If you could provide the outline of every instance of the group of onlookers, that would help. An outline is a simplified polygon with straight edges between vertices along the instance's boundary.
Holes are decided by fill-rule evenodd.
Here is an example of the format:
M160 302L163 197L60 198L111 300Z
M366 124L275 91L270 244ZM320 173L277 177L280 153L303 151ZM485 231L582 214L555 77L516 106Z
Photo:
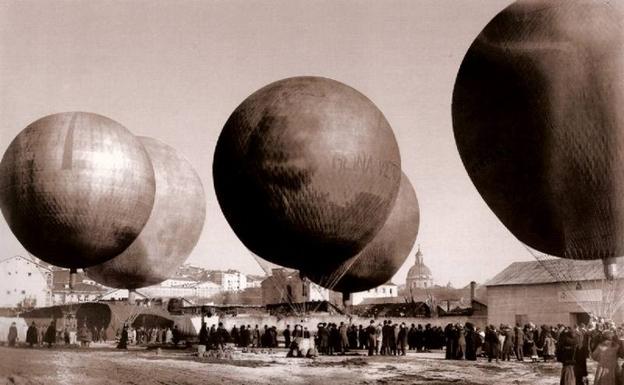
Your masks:
M66 327L57 330L57 322L53 319L47 327L38 327L35 321L30 324L26 333L26 344L30 347L47 345L49 347L55 344L74 345L80 343L80 347L89 347L91 342L104 342L107 338L105 328L98 328L93 325L90 329L84 322L77 330ZM9 328L8 342L9 346L15 346L18 339L17 327L14 321Z
M545 361L555 358L557 340L564 329L563 325L559 325L555 327L543 325L538 329L534 324L530 323L523 326L518 324L514 327L507 325L500 325L499 329L492 325L488 326L482 335L484 340L483 351L487 354L489 361L496 360L507 360L516 359L519 361L524 361L526 357L535 363L540 357Z

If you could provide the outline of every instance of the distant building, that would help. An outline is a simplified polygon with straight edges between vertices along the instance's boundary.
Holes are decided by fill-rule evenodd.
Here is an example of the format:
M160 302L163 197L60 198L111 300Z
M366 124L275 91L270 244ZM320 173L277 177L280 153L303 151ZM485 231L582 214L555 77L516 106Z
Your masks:
M260 288L261 286L262 281L266 278L266 276L254 275L247 275L247 285L246 283L247 288Z
M195 292L194 296L200 298L209 298L214 296L222 291L222 287L216 283L208 280L207 281L199 282L195 285Z
M220 285L223 291L241 291L247 289L247 279L246 275L236 270L229 270L225 271L212 271L208 279Z
M424 263L423 255L421 251L419 246L418 250L415 256L415 263L409 270L406 279L406 288L409 289L428 288L434 286L432 274L430 270Z
M70 276L69 270L63 269L55 269L53 272L52 286L51 290L52 294L53 304L56 305L94 301L100 298L106 292L106 288L87 277L83 272L76 273L74 288L69 288Z
M398 296L398 286L390 282L389 282L364 292L351 293L350 298L351 305L358 305L362 303L368 299L384 299L391 302L393 298Z
M52 285L52 270L46 265L33 258L18 255L4 259L0 261L0 307L37 307L50 306L52 303L52 296L50 288Z
M205 268L194 266L190 264L184 264L178 268L175 273L175 277L179 277L190 278L198 280L201 276L205 275L207 271Z
M307 279L301 279L299 271L283 268L272 269L272 275L264 279L261 284L262 292L262 299L264 304L292 303L296 303L318 301L327 301L335 303L341 298L341 295L320 286Z
M198 282L197 281L191 278L179 277L173 277L175 278L171 278L164 281L159 284L152 286L152 287L156 286L157 287L177 287L190 286L194 285Z
M553 325L560 324L573 325L588 322L591 315L612 319L618 324L624 323L624 280L620 279L609 281L605 280L601 260L572 260L559 258L545 261L514 262L487 282L488 322L495 325L504 324L528 323ZM620 272L624 267L624 262L618 262Z
M80 282L76 282L70 290L69 283L55 283L52 290L53 300L53 304L57 305L73 303L77 303L94 301L100 298L107 290L99 286Z

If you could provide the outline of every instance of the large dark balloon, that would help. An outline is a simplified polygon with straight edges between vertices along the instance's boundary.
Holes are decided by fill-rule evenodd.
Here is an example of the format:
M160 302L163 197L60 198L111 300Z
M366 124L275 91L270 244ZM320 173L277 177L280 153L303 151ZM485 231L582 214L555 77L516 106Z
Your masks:
M215 152L213 167L214 185L219 203L228 222L242 242L254 253L274 263L294 268L309 269L346 260L361 250L377 233L385 221L395 200L400 181L400 159L398 147L392 130L382 113L367 97L352 88L336 81L317 77L296 77L275 82L257 91L240 104L227 121L219 138Z
M453 122L456 141L463 162L473 182L489 206L508 229L525 244L544 253L574 259L606 259L624 254L624 68L624 15L620 2L592 1L541 1L516 2L494 18L472 44L459 70L453 96Z
M117 122L100 115L82 112L69 112L47 116L32 123L15 138L6 151L0 164L0 206L11 230L26 249L35 256L54 265L72 268L88 267L105 261L119 254L133 242L147 221L153 206L155 186L153 169L144 148L135 136Z
M302 275L307 276L314 282L333 290L345 293L352 293L372 289L389 281L404 263L414 245L418 233L420 213L416 193L408 178L403 174L398 195L394 206L386 222L378 233L368 245L357 255L344 262L340 266L326 270L324 274L302 272Z
M155 139L144 137L139 137L151 160L156 178L156 188L154 206L148 221L136 240L120 255L102 264L87 269L87 275L96 281L107 286L119 288L134 289L156 284L168 279L187 258L195 246L201 233L205 217L205 197L201 180L189 162L178 154L173 148Z

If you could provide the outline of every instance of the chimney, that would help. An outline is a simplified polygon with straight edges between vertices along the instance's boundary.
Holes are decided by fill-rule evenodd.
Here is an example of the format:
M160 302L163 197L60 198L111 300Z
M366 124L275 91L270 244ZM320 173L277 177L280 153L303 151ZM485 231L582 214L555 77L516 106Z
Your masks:
M472 306L472 302L475 300L476 286L477 285L475 281L471 281L470 284L470 302Z

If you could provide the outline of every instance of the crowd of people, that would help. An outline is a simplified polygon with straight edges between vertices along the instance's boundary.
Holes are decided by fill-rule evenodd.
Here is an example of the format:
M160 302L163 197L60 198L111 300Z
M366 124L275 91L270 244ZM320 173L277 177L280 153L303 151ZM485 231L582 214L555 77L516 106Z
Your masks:
M243 325L232 327L228 332L223 323L209 327L203 320L199 333L199 343L209 349L224 349L226 344L232 343L244 352L260 349L270 350L282 346L288 349L288 356L307 356L345 354L350 351L363 350L369 355L404 355L410 350L418 352L444 351L446 360L477 360L479 356L487 357L488 361L557 361L562 364L561 385L582 385L587 379L587 360L591 358L598 363L595 383L601 385L615 385L617 377L624 376L624 372L618 368L618 358L624 358L624 327L617 328L614 323L601 320L569 327L562 325L537 327L533 324L488 326L483 330L468 322L464 324L448 324L444 327L428 324L424 326L389 320L372 321L366 326L345 323L318 323L316 330L310 331L304 324L288 325L279 332L276 326ZM76 331L66 328L58 329L53 319L47 327L38 327L34 321L28 328L25 341L28 346L51 346L58 343L71 344L78 343L87 348L91 341L107 341L106 329L93 327L89 328L85 322ZM117 334L118 348L126 348L130 344L146 344L157 343L178 345L183 339L176 325L170 328L132 328L127 322ZM19 337L15 322L9 327L8 346L15 346Z
M75 345L79 343L81 347L89 347L91 342L105 342L107 337L105 328L89 327L84 322L77 330L69 327L57 328L56 320L52 320L47 327L40 327L33 321L29 326L26 333L26 343L28 347L42 346L46 346L50 347L55 344ZM16 323L14 321L9 328L8 343L9 346L15 346L18 340L18 335Z

